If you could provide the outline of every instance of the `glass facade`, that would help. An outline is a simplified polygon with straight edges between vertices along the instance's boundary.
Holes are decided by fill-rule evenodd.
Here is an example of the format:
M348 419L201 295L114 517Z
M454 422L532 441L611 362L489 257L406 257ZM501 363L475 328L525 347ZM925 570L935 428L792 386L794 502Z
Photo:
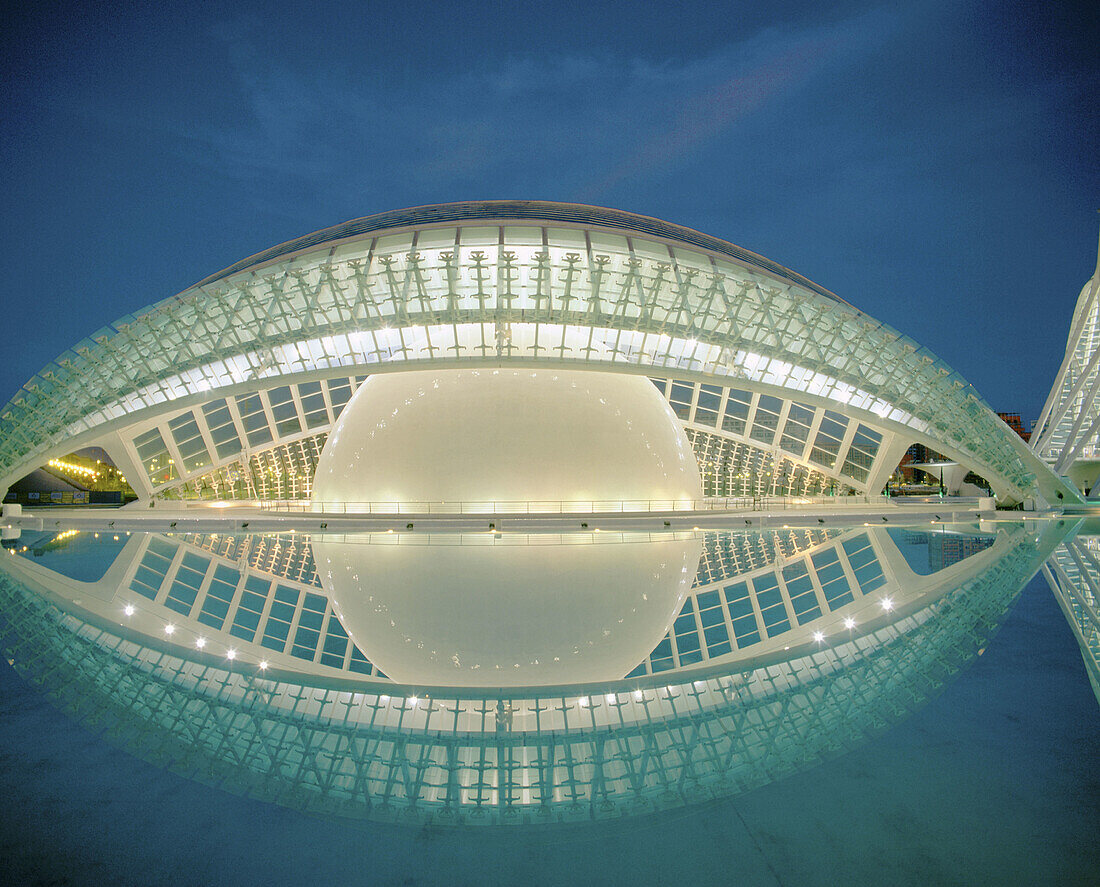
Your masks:
M302 239L295 251L273 250L267 264L253 262L119 321L78 344L33 378L0 413L0 473L18 476L76 441L91 445L107 424L126 418L138 423L172 412L176 400L207 402L193 413L211 421L154 429L133 442L151 485L163 484L241 446L254 449L330 422L346 390L333 390L330 380L376 369L473 362L549 362L596 369L618 367L652 375L686 374L712 386L690 403L668 392L678 414L690 409L699 427L741 435L761 446L807 447L810 465L845 472L858 486L869 441L863 437L854 452L856 418L877 435L890 430L935 442L939 450L958 454L1001 490L1018 499L1035 488L1041 466L961 378L924 349L786 269L716 239L628 214L549 204L471 204L408 216L402 231L386 232L376 226L401 215L388 214L339 229L361 232L335 243L332 231ZM211 395L224 388L236 439L228 431L225 412L205 416ZM809 429L789 402L831 410ZM548 217L541 222L526 215L540 206Z

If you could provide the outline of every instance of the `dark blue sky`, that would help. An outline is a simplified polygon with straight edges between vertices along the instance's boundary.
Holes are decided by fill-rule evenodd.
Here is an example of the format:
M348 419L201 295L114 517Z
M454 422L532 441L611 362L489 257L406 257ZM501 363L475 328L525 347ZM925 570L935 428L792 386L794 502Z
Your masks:
M622 4L325 4L275 11L269 3L31 5L8 16L0 50L3 91L0 167L5 204L1 244L9 328L0 385L1 402L55 355L104 324L273 244L354 217L403 206L463 199L521 198L592 202L657 216L733 241L791 267L925 344L970 379L994 407L1036 417L1060 359L1073 302L1095 266L1099 207L1097 12L1084 4L954 3Z

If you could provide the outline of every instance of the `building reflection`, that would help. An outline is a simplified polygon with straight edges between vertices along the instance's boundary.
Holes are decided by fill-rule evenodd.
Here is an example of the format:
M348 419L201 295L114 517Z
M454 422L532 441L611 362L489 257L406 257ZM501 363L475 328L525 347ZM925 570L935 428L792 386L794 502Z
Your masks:
M914 543L880 527L698 534L700 570L666 636L622 679L535 687L438 687L397 683L379 671L343 626L309 562L305 538L132 535L95 581L74 578L70 561L9 555L1 563L0 596L5 654L22 675L71 715L138 756L202 782L325 815L418 823L515 824L596 819L656 811L748 790L858 746L922 706L985 648L1022 588L1052 551L1072 561L1080 539L1060 544L1071 528L1063 521L1003 523L979 535L977 526L906 531L941 537L985 537L969 556L935 570L914 570Z

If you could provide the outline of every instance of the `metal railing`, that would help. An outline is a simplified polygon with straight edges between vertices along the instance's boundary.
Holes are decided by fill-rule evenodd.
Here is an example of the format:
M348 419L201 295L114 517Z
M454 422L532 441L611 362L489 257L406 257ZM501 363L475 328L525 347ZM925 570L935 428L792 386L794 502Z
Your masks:
M846 495L810 497L725 497L694 500L678 499L628 500L534 500L422 501L322 502L306 500L259 500L257 504L262 510L280 512L308 512L328 514L435 514L446 515L469 514L570 514L615 513L628 514L645 513L788 510L816 506L841 507L880 506L895 503L895 499L879 496Z

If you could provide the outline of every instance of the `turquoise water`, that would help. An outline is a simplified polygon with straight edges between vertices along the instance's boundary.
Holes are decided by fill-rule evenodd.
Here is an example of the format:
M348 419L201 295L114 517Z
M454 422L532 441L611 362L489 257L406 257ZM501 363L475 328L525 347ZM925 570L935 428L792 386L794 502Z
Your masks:
M372 884L553 884L562 883L653 884L674 882L767 884L1090 883L1099 862L1095 839L1100 818L1100 715L1072 635L1045 583L1033 580L982 654L925 707L846 754L734 798L616 822L496 832L333 822L219 791L133 758L58 713L5 665L0 678L0 793L5 802L0 858L8 883L137 884L298 884L325 881Z

